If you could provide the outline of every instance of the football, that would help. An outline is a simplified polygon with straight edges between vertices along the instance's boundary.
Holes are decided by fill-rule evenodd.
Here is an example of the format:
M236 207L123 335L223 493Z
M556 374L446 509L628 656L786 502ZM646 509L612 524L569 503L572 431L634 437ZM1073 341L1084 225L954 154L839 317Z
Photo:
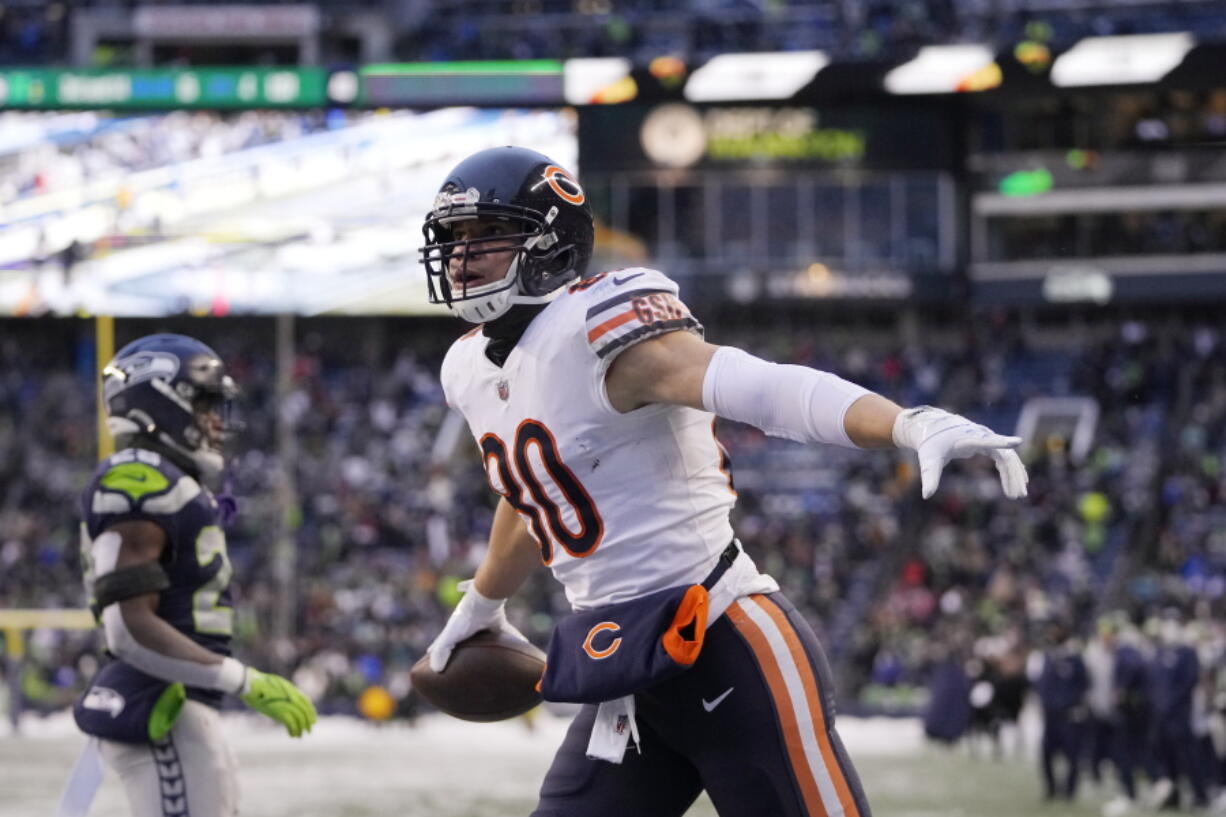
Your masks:
M507 719L528 711L542 701L536 687L545 667L545 654L533 645L505 633L495 633L487 629L457 644L443 673L435 673L430 669L428 656L423 656L409 672L413 688L438 709L454 717L468 721L489 722Z

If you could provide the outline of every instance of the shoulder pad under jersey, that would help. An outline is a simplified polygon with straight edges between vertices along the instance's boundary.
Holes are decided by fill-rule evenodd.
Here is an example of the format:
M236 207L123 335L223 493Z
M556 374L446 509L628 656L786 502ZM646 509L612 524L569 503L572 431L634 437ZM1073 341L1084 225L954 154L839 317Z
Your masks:
M126 515L168 516L179 512L203 491L197 480L158 453L142 449L127 449L117 453L100 464L86 495L86 511L93 516Z
M629 268L599 275L572 285L570 295L586 300L585 327L587 343L599 358L610 360L623 350L642 340L676 330L702 331L701 325L678 297L679 289L676 283L659 271L645 268Z

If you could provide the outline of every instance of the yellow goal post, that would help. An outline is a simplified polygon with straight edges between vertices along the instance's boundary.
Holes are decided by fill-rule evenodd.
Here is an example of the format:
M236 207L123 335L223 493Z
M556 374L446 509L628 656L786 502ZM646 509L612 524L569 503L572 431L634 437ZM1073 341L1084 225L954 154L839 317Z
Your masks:
M70 608L46 609L14 608L12 609L0 609L0 632L4 633L5 653L9 659L23 659L25 652L25 631L37 629L55 629L88 630L94 629L96 622L90 609L74 609Z
M93 630L97 624L90 609L64 608L0 608L0 633L4 656L8 667L8 678L11 694L10 715L15 729L21 708L21 669L26 656L26 631L44 629L77 630ZM113 440L107 430L101 373L106 364L113 358L115 350L114 317L109 315L97 315L94 320L95 340L95 376L97 457L100 461L114 452Z

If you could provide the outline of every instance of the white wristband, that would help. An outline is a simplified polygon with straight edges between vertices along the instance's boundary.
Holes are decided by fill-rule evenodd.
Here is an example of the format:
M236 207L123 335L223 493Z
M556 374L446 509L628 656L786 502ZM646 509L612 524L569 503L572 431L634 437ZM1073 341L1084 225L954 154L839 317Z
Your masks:
M222 662L217 689L236 695L241 695L246 691L247 669L245 665L231 657L225 657Z

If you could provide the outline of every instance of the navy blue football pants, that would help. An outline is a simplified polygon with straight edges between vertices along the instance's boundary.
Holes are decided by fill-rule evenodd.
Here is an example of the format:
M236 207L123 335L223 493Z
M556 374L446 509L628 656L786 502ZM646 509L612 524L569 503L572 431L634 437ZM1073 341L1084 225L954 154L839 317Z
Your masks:
M1113 736L1114 744L1114 755L1121 786L1129 799L1136 799L1135 769L1144 769L1151 778L1155 779L1161 775L1151 768L1153 764L1151 749L1151 732L1147 714L1130 712L1120 715L1117 719Z
M1190 726L1190 715L1185 711L1176 710L1170 717L1160 717L1156 719L1156 738L1154 750L1162 774L1177 784L1181 777L1187 777L1192 787L1195 807L1205 806L1208 802L1207 770L1198 757L1199 746Z
M542 785L540 801L532 817L681 817L704 788L721 817L871 817L858 777L834 729L833 687L826 658L813 631L781 593L741 598L708 629L699 660L683 674L636 694L636 715L641 741L641 754L630 744L621 765L589 759L585 755L597 706L585 705L570 728Z
M1045 794L1049 799L1061 795L1071 800L1076 795L1085 727L1084 722L1077 721L1069 710L1044 710L1044 725L1041 744L1041 765L1045 783ZM1055 770L1055 758L1063 755L1067 769L1063 786L1058 785Z

